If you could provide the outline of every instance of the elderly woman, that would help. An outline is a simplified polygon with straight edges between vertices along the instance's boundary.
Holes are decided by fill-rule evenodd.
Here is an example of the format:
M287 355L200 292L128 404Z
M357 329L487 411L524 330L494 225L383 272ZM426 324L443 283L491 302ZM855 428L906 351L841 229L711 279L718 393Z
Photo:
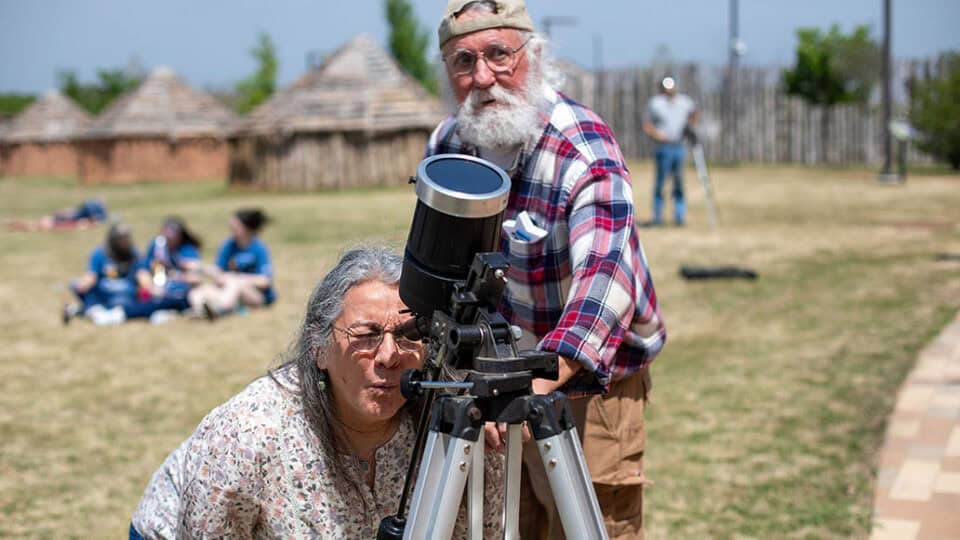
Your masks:
M151 480L132 520L131 538L181 538L185 537L373 539L381 518L395 513L416 433L414 422L398 386L403 370L421 366L421 345L392 332L407 316L397 290L402 259L380 248L362 248L347 253L310 296L304 322L283 365L257 380L206 417L191 437L170 455ZM502 455L487 453L485 537L500 537L499 511L502 504ZM455 537L465 537L465 513L462 509Z

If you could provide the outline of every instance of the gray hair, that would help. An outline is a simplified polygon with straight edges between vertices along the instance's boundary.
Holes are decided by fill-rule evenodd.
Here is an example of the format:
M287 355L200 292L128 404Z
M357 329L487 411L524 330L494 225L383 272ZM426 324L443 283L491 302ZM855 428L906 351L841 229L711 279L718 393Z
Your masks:
M361 480L345 475L337 461L338 452L344 449L346 442L331 394L326 372L319 367L318 359L331 343L334 322L343 311L345 296L350 289L365 282L376 281L391 285L399 283L402 259L388 248L366 246L353 249L344 254L336 265L321 281L309 298L303 322L278 371L289 368L296 370L299 386L299 392L308 424L317 437L329 466L326 470L337 480L347 481L349 486L359 489ZM272 371L270 376L284 388Z

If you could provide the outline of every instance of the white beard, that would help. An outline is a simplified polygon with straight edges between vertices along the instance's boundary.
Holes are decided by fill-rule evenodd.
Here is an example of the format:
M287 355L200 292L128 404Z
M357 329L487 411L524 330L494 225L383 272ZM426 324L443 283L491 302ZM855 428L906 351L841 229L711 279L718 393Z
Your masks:
M511 92L496 84L488 89L471 91L459 108L456 115L459 137L463 142L482 148L507 148L514 147L538 139L545 125L540 117L540 104L543 100L540 81L535 78L528 78L525 91L519 94ZM480 104L493 98L497 103L485 106Z

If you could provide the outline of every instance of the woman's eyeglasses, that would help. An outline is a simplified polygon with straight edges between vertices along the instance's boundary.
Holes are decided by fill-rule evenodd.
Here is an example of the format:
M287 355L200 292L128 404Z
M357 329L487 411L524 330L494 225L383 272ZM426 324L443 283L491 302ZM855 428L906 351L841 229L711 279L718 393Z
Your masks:
M530 40L528 39L517 48L495 43L488 46L479 52L465 49L459 49L444 57L444 61L454 76L463 76L473 74L479 57L483 59L490 70L497 75L507 74L514 69L516 60L516 53L523 49Z
M351 347L360 352L371 352L376 350L382 342L385 333L391 333L398 350L405 352L421 352L422 342L409 339L398 333L395 326L386 328L376 323L358 323L345 328L332 327L333 329L347 335Z

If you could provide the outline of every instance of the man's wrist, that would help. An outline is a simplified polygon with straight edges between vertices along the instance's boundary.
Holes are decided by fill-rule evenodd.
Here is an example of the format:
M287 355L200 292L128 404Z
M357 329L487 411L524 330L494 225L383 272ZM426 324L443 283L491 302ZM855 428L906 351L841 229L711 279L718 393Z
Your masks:
M582 369L582 364L575 360L562 356L558 356L558 380L542 379L534 379L532 382L532 389L535 394L546 394L559 388L565 384L578 372Z

